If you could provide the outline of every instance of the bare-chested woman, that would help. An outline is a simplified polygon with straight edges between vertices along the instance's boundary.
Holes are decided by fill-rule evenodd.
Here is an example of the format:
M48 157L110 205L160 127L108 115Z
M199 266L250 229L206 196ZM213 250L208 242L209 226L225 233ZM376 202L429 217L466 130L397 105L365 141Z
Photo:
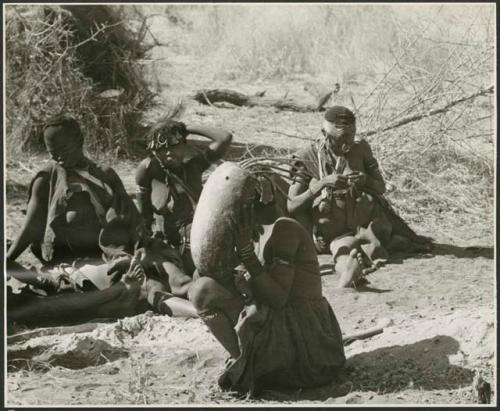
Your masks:
M76 119L68 116L58 116L47 122L44 132L44 142L49 153L54 161L37 173L30 186L27 215L22 228L7 252L8 292L8 321L35 322L39 319L58 322L65 316L77 320L84 320L95 315L108 312L111 317L122 311L125 316L139 308L140 293L133 287L139 274L138 262L132 263L132 255L145 239L140 215L118 176L112 168L99 166L83 155L83 134ZM29 271L14 261L28 246L43 265L41 272ZM124 282L113 285L122 274L126 274ZM74 292L63 299L58 294L62 292ZM151 257L140 259L146 263ZM93 294L79 293L90 290ZM48 297L42 302L40 295ZM156 264L161 263L153 258Z
M160 312L194 316L193 311L187 305L187 291L191 283L195 268L191 257L190 242L191 223L196 205L202 189L202 173L224 155L232 140L232 134L226 130L208 126L186 125L181 122L168 119L159 122L153 126L149 134L149 156L138 165L135 176L137 187L137 198L139 210L148 230L152 232L158 252L156 254L162 261L162 271L169 281L171 296L161 292L161 284L150 282L152 286L148 299L154 306L161 306ZM190 135L199 135L212 141L207 147L194 156L189 156L189 143L186 138Z
M341 331L331 307L323 296L318 262L315 250L309 234L297 221L284 217L278 218L272 225L266 226L258 242L254 244L252 239L256 231L256 219L254 213L255 199L250 199L243 204L236 237L237 248L245 273L238 281L225 280L216 274L196 279L189 291L189 296L200 316L213 334L231 355L225 371L219 380L219 385L224 389L232 389L243 393L258 394L263 388L292 387L296 388L318 386L332 381L345 362Z

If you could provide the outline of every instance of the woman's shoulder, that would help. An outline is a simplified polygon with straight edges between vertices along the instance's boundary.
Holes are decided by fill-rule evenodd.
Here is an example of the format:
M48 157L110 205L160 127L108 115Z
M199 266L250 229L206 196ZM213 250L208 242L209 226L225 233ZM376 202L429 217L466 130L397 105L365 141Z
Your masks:
M152 174L156 174L163 171L158 160L154 157L153 156L149 156L145 158L137 165L136 172L139 172Z
M87 171L96 178L101 179L105 181L109 179L115 179L118 175L116 171L110 165L106 164L99 164L87 158Z
M158 160L154 157L152 156L148 156L141 160L142 161L138 164L138 168L149 168Z
M138 165L135 172L135 176L137 184L141 185L148 184L154 178L161 180L165 179L165 172L161 167L158 161L155 157L148 156L141 161Z
M51 176L57 169L57 165L55 162L51 162L37 171L30 183L28 190L28 198L31 198L34 193L38 196L42 193L48 192Z
M292 218L288 217L279 217L275 222L273 231L277 232L284 231L289 232L287 233L294 232L301 233L302 231L306 231L304 227L296 220Z
M358 150L365 152L372 149L369 143L364 139L360 139L355 141L354 147Z
M294 153L292 154L292 158L300 161L301 160L305 160L307 161L313 158L317 155L317 149L318 147L316 142L313 142L308 145L298 150Z
M31 180L31 185L33 185L35 181L39 181L40 180L44 181L48 181L53 173L57 172L57 171L60 166L56 163L52 161L50 161L50 162L38 170Z

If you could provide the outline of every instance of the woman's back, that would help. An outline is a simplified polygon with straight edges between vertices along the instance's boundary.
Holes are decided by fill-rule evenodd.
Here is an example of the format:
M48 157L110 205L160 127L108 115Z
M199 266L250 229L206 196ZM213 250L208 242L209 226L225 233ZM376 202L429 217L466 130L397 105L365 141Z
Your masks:
M309 234L303 226L295 220L287 217L281 217L274 223L271 235L264 247L264 253L263 255L266 266L272 264L275 257L275 250L286 247L285 242L290 240L292 234L300 242L296 249L296 253L291 262L294 264L294 277L289 296L289 302L298 299L320 299L322 295L321 281L319 265L315 249Z

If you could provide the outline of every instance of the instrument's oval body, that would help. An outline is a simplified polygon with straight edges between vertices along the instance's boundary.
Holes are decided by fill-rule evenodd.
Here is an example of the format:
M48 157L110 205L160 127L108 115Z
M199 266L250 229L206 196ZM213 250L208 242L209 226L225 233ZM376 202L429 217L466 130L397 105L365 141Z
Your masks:
M201 276L209 276L225 282L232 277L233 268L238 264L235 252L235 235L237 228L237 220L243 203L255 195L256 180L252 178L249 172L232 162L224 162L210 175L205 184L197 205L193 219L191 231L191 252L194 263Z

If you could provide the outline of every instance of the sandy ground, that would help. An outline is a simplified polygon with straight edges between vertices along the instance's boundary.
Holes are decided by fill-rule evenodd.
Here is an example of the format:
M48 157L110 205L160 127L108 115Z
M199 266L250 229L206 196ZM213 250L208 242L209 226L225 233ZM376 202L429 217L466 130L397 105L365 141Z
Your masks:
M486 256L454 262L455 268L441 269L429 259L422 264L417 260L408 261L404 271L391 266L373 274L371 286L388 292L340 292L333 290L334 275L324 277L325 294L334 308L344 332L348 333L374 325L381 318L391 319L394 323L381 334L365 341L357 341L346 347L347 369L345 380L352 384L351 393L336 398L335 385L288 393L266 392L263 399L249 401L260 403L366 403L465 404L474 402L471 386L474 370L482 370L487 380L492 382L495 359L495 315L493 307L484 300L492 288L491 282L482 280L491 268L491 261ZM198 319L174 319L147 313L139 316L100 326L91 333L38 338L9 347L7 388L9 405L136 404L191 404L250 403L219 391L214 382L222 369L225 352ZM458 264L471 268L467 279L471 286L464 285L463 271L457 269ZM449 263L456 258L435 257ZM430 293L427 284L438 283ZM446 292L451 298L442 298Z
M470 404L474 402L472 381L475 370L483 371L485 379L496 386L496 356L495 281L493 220L448 211L429 216L417 208L402 214L418 232L435 238L437 245L433 254L410 257L395 256L389 264L369 276L370 284L361 291L336 290L337 275L323 275L324 293L334 310L345 335L371 327L383 318L392 321L383 333L363 341L357 341L346 347L347 366L343 381L350 384L350 392L339 397L335 385L291 392L266 392L260 400L243 399L220 391L216 385L217 377L222 370L226 354L199 319L174 319L148 313L99 326L90 333L35 338L26 342L8 346L7 404L14 406L42 405L149 404L310 404ZM223 109L191 103L187 107L182 120L224 126L233 131L235 144L230 154L234 159L245 152L248 142L290 151L307 142L270 131L278 129L282 132L306 138L317 133L318 115L271 111L267 109ZM164 72L165 96L170 100L200 87L225 87L249 93L266 90L269 97L278 97L287 92L305 104L315 102L299 85L304 79L294 81L242 83L233 78L211 77L199 67L194 56L182 56L173 48ZM21 226L25 208L27 186L34 172L46 160L43 156L19 161L8 158L6 238L12 238ZM112 164L122 177L128 190L134 191L133 172L137 162L130 161ZM413 202L411 197L396 193L400 204ZM23 263L33 263L27 251L18 260ZM319 256L324 269L329 267L329 256Z
M11 344L8 348L7 400L9 405L144 404L330 403L335 404L465 404L474 402L472 382L475 370L482 370L487 381L494 382L496 334L495 329L494 262L491 236L476 237L479 231L465 228L454 230L461 242L451 241L444 235L435 235L437 246L433 254L405 258L396 256L392 262L369 276L370 284L360 291L335 289L337 275L323 275L324 293L335 312L345 335L371 327L384 318L392 323L383 333L366 340L354 342L346 347L347 369L342 381L352 384L349 394L337 397L336 385L292 392L266 392L260 400L245 400L220 391L216 385L216 378L222 370L226 354L199 319L174 319L149 313L102 325L89 333L40 337L21 343ZM9 208L11 221L20 221L23 215L12 204ZM328 272L329 256L320 256L321 267Z

